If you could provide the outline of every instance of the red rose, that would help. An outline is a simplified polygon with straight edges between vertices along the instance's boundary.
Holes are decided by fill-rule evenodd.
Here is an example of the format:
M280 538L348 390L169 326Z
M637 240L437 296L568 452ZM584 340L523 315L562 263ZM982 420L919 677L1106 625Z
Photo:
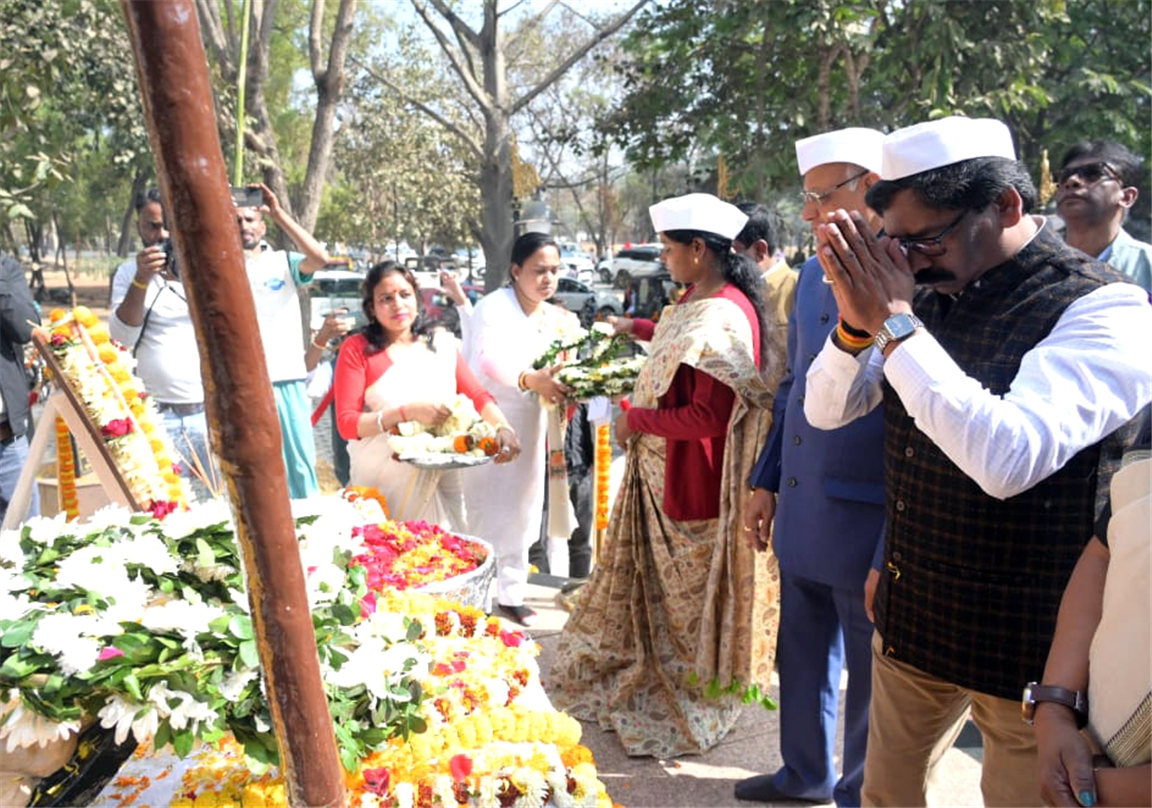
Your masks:
M473 764L470 758L464 754L457 754L450 759L450 771L455 781L459 782L464 780L472 773Z

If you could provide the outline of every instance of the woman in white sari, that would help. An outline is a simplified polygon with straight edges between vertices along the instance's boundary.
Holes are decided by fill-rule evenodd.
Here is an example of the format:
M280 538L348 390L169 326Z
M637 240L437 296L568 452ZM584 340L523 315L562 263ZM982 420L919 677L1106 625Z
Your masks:
M468 396L483 419L497 428L498 452L495 463L507 463L520 452L519 440L492 395L478 383L465 363L451 334L431 331L424 318L415 276L390 260L372 267L364 282L363 308L369 324L343 342L337 362L334 381L338 429L348 442L351 465L350 484L377 488L385 497L392 519L429 521L451 530L462 530L466 527L460 471L424 471L395 459L387 441L389 432L401 422L417 421L426 425L441 425L450 415L449 405L459 392Z
M497 553L497 605L504 616L528 626L536 613L524 604L528 564L528 548L540 535L544 499L546 414L542 403L562 405L568 389L554 379L555 368L533 369L533 364L556 339L569 339L581 330L577 316L548 302L556 290L560 259L555 241L545 234L529 233L518 238L513 247L510 284L487 295L474 307L464 353L482 385L493 393L518 435L525 451L521 462L497 468L487 468L464 479L470 531L493 544Z

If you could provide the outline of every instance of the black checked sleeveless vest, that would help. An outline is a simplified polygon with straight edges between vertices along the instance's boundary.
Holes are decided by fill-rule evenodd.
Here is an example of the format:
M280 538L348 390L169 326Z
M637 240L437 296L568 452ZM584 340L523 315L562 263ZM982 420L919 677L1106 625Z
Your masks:
M1073 568L1094 527L1094 521L1124 447L1133 440L1134 423L1075 455L1062 469L1027 491L1003 501L983 493L912 421L895 391L884 385L888 533L875 614L885 653L945 681L984 693L1017 700L1025 683L1041 678L1062 593ZM965 372L996 394L1006 394L1025 354L1049 334L1068 305L1106 284L1126 280L1118 272L1070 248L1045 228L1011 260L989 271L954 301L930 291L918 293L914 309L932 335Z

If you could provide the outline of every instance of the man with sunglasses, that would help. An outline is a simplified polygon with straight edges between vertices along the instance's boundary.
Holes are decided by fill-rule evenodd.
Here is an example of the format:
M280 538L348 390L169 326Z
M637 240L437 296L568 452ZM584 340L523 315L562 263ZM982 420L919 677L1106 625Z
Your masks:
M1020 718L1020 689L1041 679L1062 591L1084 545L1118 462L1152 396L1146 353L1152 341L1152 312L1147 293L1111 268L1064 244L1043 219L1029 215L1036 193L1004 123L953 117L898 130L885 137L881 180L866 195L889 235L880 235L858 214L835 210L818 229L817 252L844 317L856 330L837 329L809 369L805 414L816 427L837 428L884 403L887 527L881 579L874 603L872 703L862 797L864 805L923 805L937 766L970 712L984 739L982 790L985 805L1039 805L1035 738ZM1043 704L1036 720L1073 720L1073 706L1052 701L1067 683L1047 682L1029 692ZM1096 803L1090 792L1079 803Z
M1142 161L1121 145L1110 141L1085 141L1072 146L1063 157L1056 194L1057 210L1066 223L1065 242L1105 262L1129 276L1146 290L1152 290L1152 245L1134 239L1122 226L1128 211L1135 203L1138 196L1137 182L1142 173Z
M736 798L763 802L834 800L838 806L860 806L871 686L871 624L866 605L866 581L875 581L879 573L869 573L883 543L883 421L880 409L834 432L816 429L804 419L805 372L838 320L838 307L818 261L813 257L801 267L788 329L786 370L776 394L772 426L759 460L749 479L752 494L745 515L745 529L759 550L771 543L781 569L781 603L777 660L780 679L780 746L783 765L778 771L750 777L735 784ZM851 128L805 138L795 144L803 184L804 218L814 227L831 210L847 207L879 222L865 204L865 193L879 178L882 133L871 129ZM849 671L845 700L842 766L838 769L834 756L842 670Z

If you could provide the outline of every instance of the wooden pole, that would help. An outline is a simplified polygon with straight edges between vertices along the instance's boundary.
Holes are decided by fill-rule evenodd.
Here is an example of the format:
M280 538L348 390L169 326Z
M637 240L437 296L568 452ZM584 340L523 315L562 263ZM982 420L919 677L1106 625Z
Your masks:
M332 722L320 676L319 662L289 501L279 427L218 134L208 70L193 0L120 0L127 19L149 135L199 346L212 448L220 460L237 527L237 536L245 567L252 618L291 805L343 806L345 793Z

